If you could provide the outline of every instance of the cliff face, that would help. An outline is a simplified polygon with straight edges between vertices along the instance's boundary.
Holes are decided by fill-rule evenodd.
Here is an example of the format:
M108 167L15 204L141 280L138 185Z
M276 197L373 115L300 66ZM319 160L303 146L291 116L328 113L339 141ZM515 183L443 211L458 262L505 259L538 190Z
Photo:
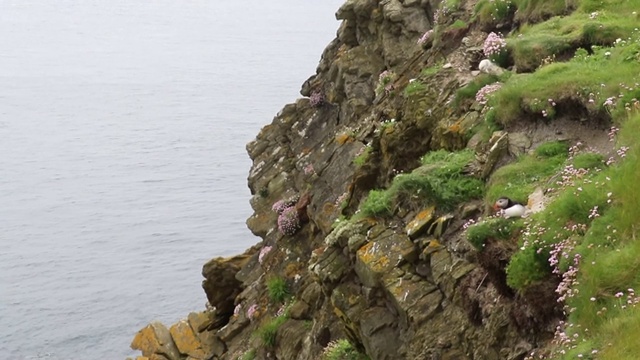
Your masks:
M518 247L519 229L484 238L479 250L467 240L466 228L470 220L487 213L493 191L521 191L493 176L495 170L549 141L580 142L598 154L611 154L614 146L607 139L612 113L589 107L588 97L581 99L570 91L536 108L530 99L519 101L509 120L477 94L482 86L499 80L506 88L520 73L538 69L515 51L502 63L511 72L484 60L489 30L507 31L557 15L573 13L576 3L550 9L510 8L503 17L483 14L484 2L447 2L411 0L348 0L335 14L342 21L336 38L324 51L316 73L303 84L301 93L306 97L284 107L246 148L253 162L248 179L254 213L246 222L251 231L264 240L241 255L229 259L215 258L203 266L204 287L211 308L167 329L157 322L142 330L131 345L151 359L318 359L341 339L347 339L344 358L355 359L364 354L371 359L521 359L535 349L546 347L554 336L557 323L568 315L557 300L558 276L547 274L543 266L541 280L516 289L506 269ZM585 40L576 34L556 56L570 58L577 49L610 39ZM537 168L521 175L527 179L522 186L542 185L555 174ZM546 121L551 110L554 121Z

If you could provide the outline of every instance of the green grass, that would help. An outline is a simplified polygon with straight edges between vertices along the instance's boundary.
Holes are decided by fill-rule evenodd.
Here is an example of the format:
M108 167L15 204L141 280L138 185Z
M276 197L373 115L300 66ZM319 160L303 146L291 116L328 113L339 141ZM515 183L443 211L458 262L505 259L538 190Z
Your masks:
M285 279L278 277L273 277L268 279L266 284L270 300L276 303L281 303L285 301L289 297L289 293L288 286Z
M240 360L254 360L256 357L256 350L254 349L250 349L242 355L239 359Z
M542 151L546 154L554 151L558 151L557 155L548 157L533 155L526 155L522 156L515 162L507 165L500 168L491 176L485 198L487 203L493 203L497 199L503 196L508 196L513 200L526 204L529 196L539 185L545 188L549 179L560 170L566 159L567 153L559 151L559 148L545 150L544 147Z
M553 16L565 14L569 12L576 7L576 0L514 0L516 8L518 9L515 16L516 21L524 23L536 23Z
M496 0L492 1L488 0L481 0L476 3L474 11L474 16L479 24L484 27L492 27L497 24L506 20L513 15L516 9L514 2L510 0Z
M484 248L487 240L492 239L509 240L516 236L523 227L522 221L517 219L493 218L472 225L466 230L467 239L477 250L482 251Z
M499 78L497 76L486 74L480 74L473 80L468 84L456 91L456 95L453 102L453 107L457 108L461 107L465 105L469 105L475 101L475 98L478 91L485 86L499 81Z
M360 206L361 213L365 216L374 217L382 217L386 216L391 215L392 209L392 200L391 193L385 190L371 190L368 195L364 202Z
M535 150L535 155L546 158L551 158L556 156L561 155L566 157L568 154L568 150L569 146L566 142L558 141L552 141L539 145Z
M339 339L341 340L334 341L328 344L324 351L323 350L322 360L367 360L369 359L366 355L359 352L348 340L344 339Z
M602 11L593 19L589 19L589 14L578 12L564 18L554 18L546 22L530 26L523 26L516 35L508 38L508 47L519 72L537 70L530 74L518 74L511 76L497 92L489 99L488 106L493 107L492 120L504 126L515 120L530 117L544 118L543 109L549 119L563 115L572 115L580 108L590 113L607 112L616 118L626 115L625 105L640 97L640 92L634 84L639 81L638 62L640 58L640 31L636 30L638 22L637 14ZM556 62L537 68L543 58L556 55ZM626 1L640 9L640 0ZM559 62L563 56L572 56L571 61ZM614 98L614 105L605 105L607 98ZM564 109L564 114L557 113L558 109Z
M457 19L455 22L448 26L447 30L453 30L466 29L469 25L464 21L460 19Z
M575 156L572 162L574 167L577 169L594 169L598 168L600 169L604 168L604 158L601 154L595 153L583 153Z
M564 255L558 265L561 274L576 266L576 254L580 254L575 281L570 285L574 293L565 300L566 309L572 309L568 314L566 332L569 337L577 336L576 346L557 347L552 359L575 359L582 353L584 358L590 358L592 349L598 350L597 359L636 359L640 348L636 333L640 330L640 298L636 293L640 288L640 243L637 232L640 215L640 193L629 190L640 176L640 147L633 145L640 136L640 111L636 111L627 119L618 118L622 125L618 145L632 145L623 160L618 157L618 165L607 167L602 164L602 156L585 151L566 162L577 168L589 169L589 173L575 180L574 184L557 188L557 193L543 212L535 214L526 220L528 235L520 239L521 250L513 255L506 270L508 285L520 291L540 281L545 281L552 275L549 259L552 246L568 238L575 245L563 248ZM553 156L555 145L546 145L541 153ZM593 216L593 209L597 209L598 216ZM558 351L565 350L564 356Z
M369 146L365 146L361 154L358 155L354 158L353 162L356 166L360 167L365 165L369 159L372 151L372 148Z
M373 217L391 216L397 204L413 204L413 207L418 208L428 204L433 204L443 209L451 209L461 202L470 199L482 197L484 185L481 180L464 174L464 167L474 159L474 152L468 149L456 152L449 152L442 150L432 152L425 155L421 160L423 165L410 173L397 175L388 189L384 190L372 190L360 206L360 211L364 216Z
M421 71L421 76L426 77L430 77L436 74L441 70L442 70L442 66L444 65L444 61L439 61L433 65L425 68Z
M257 333L262 342L263 345L269 347L274 347L276 343L277 332L281 325L289 319L285 316L280 316L270 320L263 324L257 329Z
M408 83L404 90L404 96L407 97L411 97L426 91L426 86L419 80L415 79L414 81Z

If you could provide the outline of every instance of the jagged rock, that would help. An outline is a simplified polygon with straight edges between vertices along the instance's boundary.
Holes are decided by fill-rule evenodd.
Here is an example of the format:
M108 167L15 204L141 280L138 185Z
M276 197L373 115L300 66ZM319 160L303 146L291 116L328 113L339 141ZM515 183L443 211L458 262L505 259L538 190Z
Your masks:
M341 248L333 247L323 248L317 250L312 257L309 267L309 270L317 276L323 282L329 282L327 283L335 282L340 279L345 272L348 271L349 263L348 259L345 257Z
M172 326L169 330L175 344L181 354L186 355L195 359L201 360L205 359L207 355L202 346L199 339L187 321L182 320Z
M508 148L508 133L504 131L495 131L492 135L489 141L489 148L487 152L482 155L483 159L483 166L481 175L483 179L484 178L488 177L491 172L492 172L494 167L498 162Z
M211 322L209 315L205 312L191 312L187 317L189 324L194 331L198 333L205 331L209 326Z
M390 231L385 231L381 235L365 245L357 251L356 259L355 270L363 284L370 287L377 287L382 276L393 268L405 262L410 262L417 259L417 249L407 236L394 233Z
M430 319L439 308L443 297L437 286L426 281L400 278L397 276L386 276L384 280L384 287L391 296L393 302L405 325L409 324L416 326L421 323Z
M206 263L203 267L202 274L205 278L202 285L210 305L216 309L215 318L213 321L213 326L218 327L224 325L233 313L234 307L234 299L242 291L242 283L236 279L236 275L241 268L247 263L250 258L249 254L243 254L229 258L215 258Z
M276 338L276 342L278 345L276 348L276 359L298 359L299 355L302 350L305 337L299 335L308 333L308 329L306 326L304 321L294 320L288 320L278 328Z
M363 344L366 349L367 354L373 359L380 360L390 360L404 358L402 349L399 345L400 340L397 333L394 329L396 321L395 317L383 308L378 307L365 310L361 316L361 324Z
M415 239L423 233L431 224L434 219L435 212L435 208L436 207L432 206L423 210L416 215L413 220L410 221L405 228L405 231L412 240Z
M519 132L515 133L509 133L508 135L509 153L517 157L525 153L527 149L531 148L532 142L531 140L526 134Z
M131 348L135 350L140 350L144 356L149 358L152 360L159 360L163 359L170 360L180 360L181 358L180 353L173 340L169 331L164 325L159 322L152 322L137 333L131 344Z
M440 217L433 222L429 227L427 231L428 234L434 236L435 238L439 238L443 235L451 221L455 217L451 214L447 214Z

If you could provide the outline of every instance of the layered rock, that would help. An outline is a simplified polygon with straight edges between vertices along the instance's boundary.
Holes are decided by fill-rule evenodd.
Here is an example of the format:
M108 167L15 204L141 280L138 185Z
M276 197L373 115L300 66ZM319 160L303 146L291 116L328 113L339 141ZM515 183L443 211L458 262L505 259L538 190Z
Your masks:
M318 359L329 342L344 337L372 359L521 359L525 353L553 335L547 318L538 322L536 310L529 307L525 298L503 290L504 265L482 261L462 238L462 223L483 209L477 200L447 210L429 202L418 206L407 201L394 208L393 215L384 219L358 216L357 209L371 189L387 188L396 174L419 168L419 158L429 150L473 148L477 159L468 165L468 175L486 179L497 166L530 149L534 141L543 141L543 136L527 136L522 132L496 131L487 141L478 136L468 139L468 130L482 121L478 108L455 109L450 106L456 90L469 81L480 60L481 31L466 29L450 33L426 49L415 41L433 26L435 2L414 0L347 0L336 15L342 22L336 39L325 49L316 73L303 84L301 93L317 100L301 99L285 106L246 148L253 162L248 179L254 213L246 222L251 231L264 240L238 257L213 259L204 266L204 288L211 308L174 325L170 330L154 322L138 334L131 345L150 359L235 359L239 358ZM298 222L294 230L283 230L279 223L283 204L295 209ZM387 69L397 75L387 89L377 90L379 75ZM412 94L400 93L417 76L428 85ZM439 70L431 74L420 74L429 65ZM285 284L285 296L279 296L277 284Z

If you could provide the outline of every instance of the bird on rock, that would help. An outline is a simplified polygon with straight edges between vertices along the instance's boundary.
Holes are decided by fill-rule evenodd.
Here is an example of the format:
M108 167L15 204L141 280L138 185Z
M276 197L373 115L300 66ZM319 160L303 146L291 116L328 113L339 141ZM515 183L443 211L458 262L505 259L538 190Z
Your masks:
M493 207L495 211L500 211L505 218L516 217L523 217L525 214L527 209L524 205L513 201L507 197L500 197L495 203Z

